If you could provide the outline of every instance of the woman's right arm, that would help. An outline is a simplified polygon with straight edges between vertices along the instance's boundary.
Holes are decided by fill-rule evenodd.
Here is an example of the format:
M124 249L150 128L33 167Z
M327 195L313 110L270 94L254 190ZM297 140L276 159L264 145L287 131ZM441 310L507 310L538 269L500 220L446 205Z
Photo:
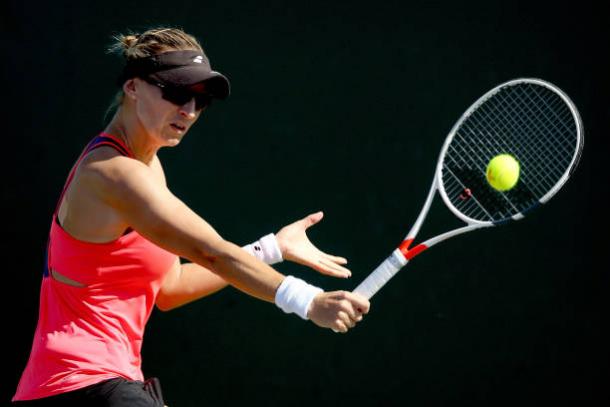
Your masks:
M266 301L275 302L275 293L285 277L266 264L246 252L238 246L225 240L205 221L179 199L163 184L156 182L151 169L139 161L123 157L115 157L108 160L95 162L88 165L85 182L100 199L119 213L125 222L153 243L177 255L209 269L220 276L231 285L248 294ZM348 292L318 294L310 309L310 318L318 325L344 331L342 325L349 327L361 317L358 308L364 313L368 312L368 300ZM346 314L351 321L346 321Z
M94 171L88 171L93 178L85 180L105 203L117 211L126 223L153 243L179 256L211 269L237 288L263 300L273 302L275 291L284 278L280 273L246 253L239 247L225 240L205 221L179 199L165 186L156 181L150 168L138 161L124 157L116 157L90 165Z

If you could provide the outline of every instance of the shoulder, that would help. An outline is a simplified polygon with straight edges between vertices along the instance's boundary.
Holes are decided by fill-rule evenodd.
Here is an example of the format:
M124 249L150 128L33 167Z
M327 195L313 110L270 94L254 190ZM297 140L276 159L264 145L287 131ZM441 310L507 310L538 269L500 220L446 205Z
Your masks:
M84 158L79 170L79 176L84 184L102 198L112 200L125 198L132 193L148 188L156 183L156 179L154 170L138 160L128 157L122 155L110 147L100 147L89 154Z
M143 163L135 159L128 157L122 155L113 148L104 146L98 148L91 152L84 158L80 167L80 171L84 174L112 179L114 177L121 176L119 177L128 176L132 171L139 175L152 175L151 169Z

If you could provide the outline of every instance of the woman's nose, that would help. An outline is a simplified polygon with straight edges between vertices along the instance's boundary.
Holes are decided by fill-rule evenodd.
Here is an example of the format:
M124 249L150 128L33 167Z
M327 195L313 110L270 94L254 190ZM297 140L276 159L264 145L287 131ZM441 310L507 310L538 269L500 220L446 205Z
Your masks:
M193 97L186 103L180 107L180 112L183 116L191 119L196 117L196 107L195 98Z

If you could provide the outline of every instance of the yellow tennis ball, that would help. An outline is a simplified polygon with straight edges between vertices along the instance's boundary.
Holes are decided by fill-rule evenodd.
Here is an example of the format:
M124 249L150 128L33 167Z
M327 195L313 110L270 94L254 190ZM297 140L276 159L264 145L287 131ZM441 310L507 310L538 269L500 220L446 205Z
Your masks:
M507 191L514 187L518 183L520 172L520 166L518 161L512 156L508 154L501 154L492 158L487 167L486 173L486 177L490 185L495 189L499 191Z

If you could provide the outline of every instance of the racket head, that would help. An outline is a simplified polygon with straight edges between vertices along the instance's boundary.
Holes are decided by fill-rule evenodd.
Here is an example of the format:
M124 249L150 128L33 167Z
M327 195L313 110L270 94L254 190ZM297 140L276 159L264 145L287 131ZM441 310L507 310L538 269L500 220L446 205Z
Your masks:
M440 154L435 175L437 188L447 207L458 217L467 223L491 226L522 218L528 212L546 202L563 186L578 165L584 144L584 131L579 112L568 96L556 86L541 79L529 78L519 78L500 84L479 98L459 119L448 134ZM493 189L486 180L486 169L490 160L498 154L509 154L515 157L520 165L520 177L515 187L503 193Z

